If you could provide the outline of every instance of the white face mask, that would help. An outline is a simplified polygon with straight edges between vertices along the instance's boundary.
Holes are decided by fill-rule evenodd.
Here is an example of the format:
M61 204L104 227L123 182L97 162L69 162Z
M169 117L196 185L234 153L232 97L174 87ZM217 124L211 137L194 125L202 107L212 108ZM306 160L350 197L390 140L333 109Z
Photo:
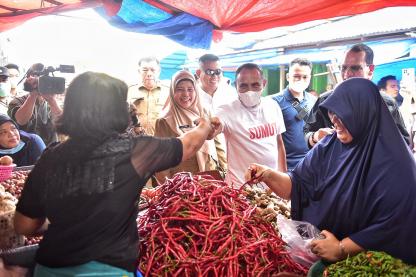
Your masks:
M261 100L261 92L263 91L248 91L244 93L238 93L239 99L245 107L251 108L256 106L260 104Z
M10 94L11 86L10 82L8 81L6 82L1 82L0 85L0 97L5 97L9 95Z
M18 78L19 77L9 77L10 85L11 83L11 88L13 89L17 88Z
M310 84L302 81L297 81L292 83L289 86L290 89L296 92L300 93L304 92L309 85Z

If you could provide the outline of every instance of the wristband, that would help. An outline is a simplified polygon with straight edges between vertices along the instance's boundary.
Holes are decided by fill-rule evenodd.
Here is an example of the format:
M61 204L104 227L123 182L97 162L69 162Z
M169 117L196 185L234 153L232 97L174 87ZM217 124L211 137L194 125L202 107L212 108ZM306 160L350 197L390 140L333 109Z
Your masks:
M342 242L342 241L343 240L339 241L339 246L341 254L341 259L344 259L347 255L345 248L345 247Z

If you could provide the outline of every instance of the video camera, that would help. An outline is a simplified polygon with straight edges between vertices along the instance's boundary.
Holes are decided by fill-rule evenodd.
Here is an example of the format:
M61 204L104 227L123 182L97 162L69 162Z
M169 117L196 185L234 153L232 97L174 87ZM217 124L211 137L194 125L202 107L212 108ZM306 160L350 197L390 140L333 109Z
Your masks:
M60 94L64 93L65 89L65 78L61 77L55 77L52 72L58 71L64 73L75 73L75 69L73 65L60 65L59 67L55 68L51 66L46 67L40 63L36 64L32 65L26 74L26 77L35 77L36 81L31 82L27 79L24 84L24 89L30 92L36 89L39 93L44 94Z

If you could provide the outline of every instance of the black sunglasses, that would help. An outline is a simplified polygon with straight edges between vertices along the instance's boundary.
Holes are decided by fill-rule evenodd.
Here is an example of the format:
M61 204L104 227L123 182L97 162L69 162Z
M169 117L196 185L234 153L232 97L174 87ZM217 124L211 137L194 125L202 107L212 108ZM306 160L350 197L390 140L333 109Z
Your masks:
M216 70L211 69L207 69L204 71L207 75L211 76L216 75L218 76L222 74L222 70L220 69L214 69Z

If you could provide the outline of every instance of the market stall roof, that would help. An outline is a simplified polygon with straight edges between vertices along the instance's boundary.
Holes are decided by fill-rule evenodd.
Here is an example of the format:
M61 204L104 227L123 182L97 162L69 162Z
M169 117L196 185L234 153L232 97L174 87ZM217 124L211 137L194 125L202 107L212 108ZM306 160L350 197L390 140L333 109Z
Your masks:
M308 26L300 26L297 30L290 27L273 29L266 31L269 35L266 39L258 39L252 49L263 49L273 47L298 48L306 46L318 46L322 44L328 45L331 42L359 39L364 37L368 40L370 38L395 38L394 36L400 35L406 32L411 36L413 31L416 36L416 7L390 7L372 12L329 20L323 20L310 22ZM272 35L274 30L279 31L274 37Z
M89 0L12 0L14 1L6 0L0 0L0 32L13 28L32 18L39 16L51 14L55 14L78 9L102 5L101 1Z
M36 16L61 12L91 6L105 7L108 20L114 25L130 31L164 35L188 47L209 49L212 40L220 40L222 36L221 31L248 32L256 32L279 26L287 26L309 21L364 13L391 6L416 6L416 0L299 0L295 1L275 0L207 0L203 1L197 0L123 0L121 4L119 0L18 0L12 1L0 0L0 31L10 29L27 20Z

